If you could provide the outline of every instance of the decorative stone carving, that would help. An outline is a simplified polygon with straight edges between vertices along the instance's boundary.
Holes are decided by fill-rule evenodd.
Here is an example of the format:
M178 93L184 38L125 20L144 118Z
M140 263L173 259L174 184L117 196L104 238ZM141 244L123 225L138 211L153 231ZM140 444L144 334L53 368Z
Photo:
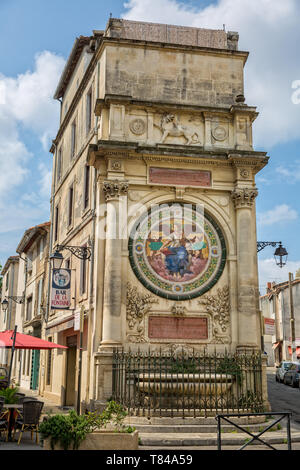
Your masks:
M175 303L172 308L171 310L174 315L184 315L186 311L186 307L183 305L181 305L177 303Z
M131 121L129 127L132 133L139 136L144 134L146 131L146 125L145 121L140 118L138 118Z
M149 294L144 294L138 291L137 287L133 286L129 283L127 283L126 313L127 324L130 331L127 335L127 341L135 343L142 343L147 342L144 335L145 329L145 316L150 310L150 305L154 303L158 303L158 301L153 295Z
M228 136L228 132L226 128L222 126L216 126L212 131L212 135L215 140L221 142L226 140Z
M250 171L246 169L242 169L241 168L240 173L241 178L245 179L249 179L250 177Z
M181 357L186 358L190 356L193 356L194 350L194 348L185 344L170 344L161 350L162 354L167 354L173 357L177 357L177 358Z
M130 191L129 194L129 199L134 202L139 201L141 198L141 194L139 192L135 191Z
M116 160L117 161L112 161L111 164L111 169L114 171L121 171L122 167L122 166L121 162Z
M257 189L253 188L236 188L231 194L236 209L246 207L252 207L257 196L258 196L258 192Z
M175 114L170 114L165 113L162 117L161 121L160 126L154 125L161 130L162 134L162 138L160 143L164 143L168 137L179 137L183 136L186 140L188 145L195 145L200 143L199 134L192 129L187 128L187 127L180 124L178 118Z
M219 344L230 344L230 308L229 289L228 285L217 291L217 295L206 295L200 300L197 302L201 305L205 305L205 309L207 313L211 316L212 320L212 333L213 337L211 342Z
M116 180L118 181L105 181L103 184L103 189L105 196L105 200L108 201L112 200L117 199L121 196L126 195L128 192L128 187L129 185L127 181L122 181Z

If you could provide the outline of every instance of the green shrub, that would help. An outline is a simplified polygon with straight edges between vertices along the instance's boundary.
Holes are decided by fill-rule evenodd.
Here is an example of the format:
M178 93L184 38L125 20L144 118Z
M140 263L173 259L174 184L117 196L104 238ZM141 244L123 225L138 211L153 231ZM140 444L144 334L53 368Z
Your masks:
M50 437L50 444L53 451L56 444L60 444L65 451L71 448L76 450L89 433L105 428L110 424L114 427L115 432L133 433L136 430L132 426L125 426L123 422L127 414L122 406L111 400L105 409L101 414L93 413L88 413L84 415L79 415L72 409L68 415L56 415L48 417L40 426L39 429L43 440Z
M243 375L242 370L240 366L237 361L233 358L227 357L225 356L220 362L216 370L216 373L221 374L231 375L236 377L237 382L239 385L242 383Z

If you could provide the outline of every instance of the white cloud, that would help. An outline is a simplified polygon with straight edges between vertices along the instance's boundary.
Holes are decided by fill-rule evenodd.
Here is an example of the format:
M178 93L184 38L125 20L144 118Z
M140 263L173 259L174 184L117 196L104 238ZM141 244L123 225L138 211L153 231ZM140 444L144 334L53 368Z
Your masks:
M282 268L277 267L274 257L269 259L260 260L258 261L259 271L259 285L261 294L264 295L266 291L265 291L268 282L273 282L278 283L287 281L289 278L289 273L291 272L295 275L296 271L300 268L300 261L288 261L286 266Z
M44 50L44 52L36 55L35 60L35 70L24 73L15 78L0 77L0 82L4 88L5 107L11 115L11 118L21 123L27 128L36 132L39 136L45 150L49 150L50 137L56 134L59 112L59 104L53 100L54 91L65 62L63 58Z
M299 19L300 15L300 2L296 0L233 0L219 0L217 4L204 8L185 5L175 0L130 0L125 5L128 10L123 18L135 20L185 25L206 28L222 29L225 23L227 31L233 30L240 32L240 50L250 50L251 54L245 70L245 96L249 105L256 105L261 114L255 125L254 138L256 145L270 147L278 143L300 138L300 105L292 104L292 96L295 91L292 87L293 82L300 79L300 66L298 52L298 46L300 39Z
M46 151L49 150L50 137L54 137L56 132L59 118L59 104L54 101L52 97L64 64L64 59L46 51L36 56L34 70L20 75L16 78L7 77L0 75L1 100L0 105L0 234L7 234L16 230L24 230L35 223L39 223L48 217L49 210L50 184L50 171L44 163L39 163L38 156L31 153L22 140L20 129L21 127L37 135ZM40 174L36 187L32 187L32 194L24 193L25 183L31 180L34 182L34 165L36 166ZM16 251L12 241L11 251Z
M40 183L39 181L40 189L40 195L46 199L50 200L51 191L52 173L52 169L47 167L45 164L41 163L39 166L40 176Z
M289 184L293 184L299 182L300 180L300 162L299 160L294 162L294 164L285 167L281 166L277 168L276 167L276 172L285 178L285 181L288 177Z
M290 222L297 219L298 215L297 211L293 209L289 206L285 204L275 206L272 210L262 213L258 214L258 225L262 226L266 226L276 224Z

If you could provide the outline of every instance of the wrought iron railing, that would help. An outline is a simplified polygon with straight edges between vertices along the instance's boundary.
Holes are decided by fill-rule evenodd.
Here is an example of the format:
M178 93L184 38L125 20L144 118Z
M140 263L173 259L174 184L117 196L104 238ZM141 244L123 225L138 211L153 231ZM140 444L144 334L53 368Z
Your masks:
M188 353L184 350L175 354L158 351L126 351L122 349L114 350L113 361L113 399L125 407L130 415L153 416L202 416L222 412L263 412L262 382L262 362L260 353L244 354L215 353L199 352L193 351Z
M261 436L267 432L270 431L283 420L286 419L286 431L287 435L286 442L288 450L292 450L291 425L291 420L292 412L267 412L265 413L261 413L233 414L217 415L216 418L218 422L218 451L222 451L222 437L221 420L225 421L225 423L235 427L239 432L245 433L253 439L246 439L246 442L240 447L236 450L244 450L246 447L255 443L262 444L266 446L272 450L278 450L267 441L262 439ZM235 418L241 418L243 417L264 417L267 419L267 423L262 430L261 428L257 434L250 431L248 426L246 427L232 420ZM268 420L271 419L271 424Z

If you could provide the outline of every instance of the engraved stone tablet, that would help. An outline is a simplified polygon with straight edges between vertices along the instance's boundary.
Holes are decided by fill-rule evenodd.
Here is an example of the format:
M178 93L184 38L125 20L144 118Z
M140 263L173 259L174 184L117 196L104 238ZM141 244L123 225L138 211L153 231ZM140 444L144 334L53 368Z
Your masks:
M208 322L207 318L194 317L192 318L180 318L164 316L153 316L149 318L148 337L152 339L187 339L204 340L208 339Z
M211 172L207 171L195 170L183 170L179 169L157 168L151 167L149 173L150 183L161 184L177 185L188 186L211 187Z

